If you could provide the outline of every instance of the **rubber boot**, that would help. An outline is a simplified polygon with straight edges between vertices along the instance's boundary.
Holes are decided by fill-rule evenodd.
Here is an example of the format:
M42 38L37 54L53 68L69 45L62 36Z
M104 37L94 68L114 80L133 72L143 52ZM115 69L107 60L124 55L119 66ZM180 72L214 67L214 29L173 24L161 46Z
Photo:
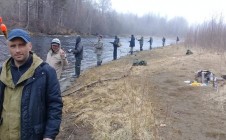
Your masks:
M100 61L97 61L97 66L100 66L101 65Z
M79 77L80 75L80 66L76 66L76 77Z

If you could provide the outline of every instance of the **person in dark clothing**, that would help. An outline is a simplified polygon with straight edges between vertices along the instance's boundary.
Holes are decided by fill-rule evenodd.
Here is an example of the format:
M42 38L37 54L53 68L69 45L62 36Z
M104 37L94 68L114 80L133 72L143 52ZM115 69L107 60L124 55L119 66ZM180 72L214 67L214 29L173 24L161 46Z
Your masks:
M143 36L139 39L138 39L140 46L140 51L143 51Z
M179 37L177 35L176 41L176 45L179 41Z
M21 29L13 29L9 34L7 40L7 44L11 57L5 61L0 69L0 140L54 140L59 132L60 125L62 116L62 109L63 105L61 95L60 87L55 69L45 62L35 54L31 52L32 47L30 35L25 31Z
M150 44L150 51L152 48L153 38L151 36L149 41L148 41Z
M162 44L163 48L165 46L165 42L166 40L164 36L162 39Z
M114 42L110 42L113 44L113 60L116 60L117 58L117 49L119 46L120 39L116 36L115 37Z
M81 62L83 58L83 47L81 41L81 36L78 35L76 38L76 42L75 47L73 54L74 54L76 60L75 63L75 73L74 77L78 78L80 76L81 66Z
M132 56L133 53L133 49L135 46L135 39L134 35L131 35L131 40L129 41L130 43L130 49L131 47L130 52Z

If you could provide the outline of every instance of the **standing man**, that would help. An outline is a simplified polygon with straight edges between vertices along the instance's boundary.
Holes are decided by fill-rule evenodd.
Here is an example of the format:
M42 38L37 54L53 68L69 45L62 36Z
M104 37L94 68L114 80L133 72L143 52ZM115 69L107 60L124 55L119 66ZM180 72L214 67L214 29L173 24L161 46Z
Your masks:
M132 56L133 53L133 49L135 46L135 39L134 35L131 35L131 40L129 41L130 43L130 49L131 47L130 52Z
M102 58L103 48L103 44L102 37L100 34L98 37L98 40L96 44L94 44L95 50L97 61L97 66L100 66L102 62Z
M153 38L151 36L149 41L148 41L150 44L150 51L152 48Z
M58 38L54 38L51 43L51 46L49 51L47 55L46 62L56 70L58 80L60 79L63 69L66 65L68 65L67 57L65 53L61 48L61 43L59 39Z
M143 37L142 35L140 39L138 39L140 46L140 51L143 51Z
M118 37L116 35L114 41L115 42L109 42L113 44L113 60L116 60L117 58L117 48L119 47L119 43L120 41Z
M7 44L11 57L3 63L1 70L0 81L0 140L53 140L57 135L59 131L61 121L63 104L62 103L60 88L59 84L55 70L33 53L31 52L32 48L31 39L28 33L21 29L15 29L10 32L8 36L8 40Z
M83 58L83 47L81 41L81 37L79 34L76 38L76 42L75 47L73 54L75 55L76 62L75 63L75 75L74 75L77 79L80 75L81 67L81 62Z
M166 40L164 36L162 39L162 45L164 48L165 44L165 40Z
M179 41L179 37L177 35L176 41L176 45Z

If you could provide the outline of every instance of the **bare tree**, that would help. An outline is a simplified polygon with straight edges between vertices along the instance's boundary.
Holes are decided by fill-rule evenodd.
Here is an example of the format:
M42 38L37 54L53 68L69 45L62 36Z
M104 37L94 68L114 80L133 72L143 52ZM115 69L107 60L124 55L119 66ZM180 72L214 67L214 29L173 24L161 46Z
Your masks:
M224 21L222 16L218 18L217 17L213 17L210 21L205 22L200 25L193 27L190 28L189 32L188 32L185 40L185 44L188 46L196 46L200 47L204 49L211 49L218 52L222 52L225 50L226 44L225 38L226 34L226 26L223 21Z
M113 35L120 34L134 34L153 35L157 35L161 36L163 35L167 35L171 36L184 35L187 30L188 26L186 20L180 17L177 17L173 19L167 20L167 18L152 14L152 13L139 17L133 14L119 14L111 9L111 0L28 0L24 1L20 0L15 1L13 0L8 0L6 1L0 1L0 11L1 15L9 27L19 26L20 27L25 28L34 32L40 32L50 34L55 34L70 33L74 32L88 34L96 34L96 33Z

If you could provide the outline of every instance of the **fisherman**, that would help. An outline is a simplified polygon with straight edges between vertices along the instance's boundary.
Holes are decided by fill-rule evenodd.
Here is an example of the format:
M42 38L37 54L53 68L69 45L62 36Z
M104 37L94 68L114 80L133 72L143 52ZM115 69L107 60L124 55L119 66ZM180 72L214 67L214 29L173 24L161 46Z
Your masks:
M103 46L102 35L100 35L99 34L97 43L94 44L95 50L97 61L97 66L100 66L102 64L102 60Z
M143 51L143 37L142 35L140 39L138 39L140 46L140 51Z
M79 34L76 38L76 42L74 52L73 50L73 55L74 53L76 61L75 64L75 75L74 73L73 77L78 78L80 76L81 66L81 62L83 58L83 46L81 42L81 37Z
M151 36L149 41L148 41L150 44L150 51L152 48L153 38Z
M68 62L66 54L62 48L61 47L61 43L59 39L58 38L54 38L51 43L51 46L47 54L46 62L55 69L57 74L57 78L60 79L63 69L67 64L68 66Z
M129 41L130 43L130 52L132 56L133 53L133 49L135 46L135 39L134 35L131 35L131 40Z
M162 39L162 44L163 48L165 46L165 42L166 40L164 36Z
M179 41L179 37L177 35L176 41L176 45Z
M113 60L116 60L117 58L117 49L120 45L119 46L120 40L116 35L114 41L115 42L109 42L113 44Z

